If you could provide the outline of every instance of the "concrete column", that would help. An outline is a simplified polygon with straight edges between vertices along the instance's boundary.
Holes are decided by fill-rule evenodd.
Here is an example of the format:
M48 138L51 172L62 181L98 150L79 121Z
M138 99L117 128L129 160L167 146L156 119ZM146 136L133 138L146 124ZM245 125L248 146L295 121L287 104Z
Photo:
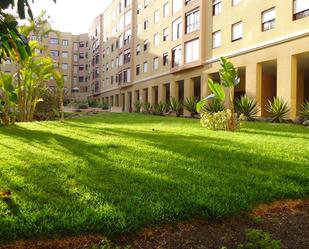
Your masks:
M173 98L177 99L178 101L179 95L178 86L178 82L174 81L170 82L170 99Z
M262 114L265 107L263 106L262 105L262 64L250 63L246 66L246 95L256 100L258 104L261 108L262 110L258 115Z
M165 95L166 91L165 90L166 86L162 84L159 84L158 87L158 100L159 104L161 102L165 102Z
M148 101L152 106L154 104L154 100L155 98L154 94L154 90L152 86L148 87Z
M135 111L135 105L134 105L137 100L137 93L134 89L134 91L132 91L132 111Z
M296 56L292 56L288 55L286 56L282 56L278 58L277 65L277 96L284 99L288 104L291 110L290 113L290 118L296 118L297 114L297 60Z
M190 78L188 78L184 80L184 100L185 102L187 98L188 99L194 97L194 80ZM185 116L189 116L190 115L190 111L189 113L184 107L184 114Z

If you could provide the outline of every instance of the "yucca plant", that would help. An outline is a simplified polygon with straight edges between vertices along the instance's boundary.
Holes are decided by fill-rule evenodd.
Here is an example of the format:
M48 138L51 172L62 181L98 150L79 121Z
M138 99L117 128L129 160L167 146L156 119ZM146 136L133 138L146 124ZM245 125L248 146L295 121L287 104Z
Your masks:
M259 108L256 101L255 100L250 98L247 96L242 96L241 98L236 101L236 109L238 114L242 114L248 121L254 121L260 109Z
M144 114L145 113L150 114L151 112L151 108L152 110L151 105L149 102L146 102L142 104Z
M301 107L300 112L301 116L306 120L309 120L309 101L306 101Z
M143 105L144 104L140 101L138 100L134 102L134 104L135 112L139 113L140 112Z
M274 97L273 101L268 100L268 103L266 107L267 112L269 113L272 119L272 122L277 122L281 123L283 122L287 122L288 116L288 114L290 110L287 103L281 98L275 97Z
M153 106L152 111L153 109L153 114L157 115L161 115L162 116L166 110L166 103L162 102L159 103L154 105Z
M199 101L197 98L193 97L189 98L186 98L183 104L184 108L189 112L190 112L191 117L195 117L193 116L197 114L196 106Z
M224 106L223 102L218 99L213 99L209 101L202 110L202 112L205 112L206 111L210 113L215 113L220 112L225 110L225 106Z
M171 111L175 113L177 117L179 117L182 109L183 107L183 102L180 100L175 99L177 98L171 98L170 103L169 101L169 106L171 110Z

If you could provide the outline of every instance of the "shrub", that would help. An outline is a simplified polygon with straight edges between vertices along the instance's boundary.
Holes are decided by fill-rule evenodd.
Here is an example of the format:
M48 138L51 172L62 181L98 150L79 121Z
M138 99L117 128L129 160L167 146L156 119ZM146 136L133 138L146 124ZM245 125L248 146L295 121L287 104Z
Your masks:
M88 101L82 101L78 103L77 104L77 108L80 109L88 109L89 107Z
M143 105L143 112L149 114L151 113L151 108L152 110L151 105L149 102L144 102L146 103L143 103L142 107Z
M306 101L301 107L300 112L301 116L306 120L309 120L309 101Z
M289 110L288 104L282 99L280 98L274 97L273 101L268 100L268 103L266 107L267 109L267 111L270 115L272 119L272 122L277 122L281 123L283 122L287 122L287 121Z
M241 98L236 101L236 109L238 114L242 114L245 118L246 120L250 121L254 121L259 111L259 108L255 100L250 98L247 96L242 96Z
M99 104L98 103L98 107L102 109L103 110L108 110L110 108L108 103L104 102L103 102Z
M88 99L88 106L91 107L98 107L98 102L96 100L92 99Z
M190 112L191 117L194 117L195 114L197 114L196 106L199 101L197 98L193 97L189 98L186 98L183 104L184 108L188 111Z
M211 113L215 113L220 112L225 110L225 106L224 106L223 102L218 99L211 99L213 100L209 101L207 105L206 104L202 111L202 112L206 111Z
M166 103L162 102L159 103L154 105L153 106L152 111L153 109L153 114L158 115L163 115L166 110L166 105L167 107Z
M59 117L60 109L60 100L58 95L54 92L48 89L42 89L40 93L40 96L42 100L36 106L34 117L35 120L47 120L54 119L58 117Z
M134 102L135 113L136 112L138 113L141 112L141 109L143 105L141 101L138 100Z
M177 117L179 117L182 109L183 107L183 102L180 100L175 99L177 98L172 98L169 103L170 110L175 113Z
M261 230L255 229L249 229L246 231L246 235L247 243L245 244L241 244L237 246L237 249L280 249L281 247L281 242L277 240L272 240L270 234Z

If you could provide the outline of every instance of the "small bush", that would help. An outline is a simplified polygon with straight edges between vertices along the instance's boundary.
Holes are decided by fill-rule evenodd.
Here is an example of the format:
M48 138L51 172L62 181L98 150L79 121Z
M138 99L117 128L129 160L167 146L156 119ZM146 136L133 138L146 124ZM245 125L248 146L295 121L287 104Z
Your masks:
M59 97L56 92L54 92L46 88L41 90L40 95L42 101L38 102L38 103L35 110L34 117L35 120L48 120L55 119L59 117L60 107L60 101Z
M246 237L247 243L245 244L241 244L237 246L237 249L280 249L281 247L281 242L277 240L272 240L270 234L261 230L255 229L248 229L246 232Z
M89 107L88 101L82 101L78 103L77 104L77 108L80 109L88 109Z
M141 112L141 107L142 109L143 103L140 101L138 100L134 102L135 113L136 112L138 113Z
M97 101L93 99L89 99L88 102L88 106L91 107L98 107L98 105L99 105Z
M282 99L280 98L275 97L273 100L273 101L268 100L268 103L266 107L267 111L270 115L272 119L272 122L278 122L280 123L287 122L288 116L288 114L290 110L287 103Z
M104 102L101 102L103 103L98 104L98 108L101 108L103 110L108 110L110 107L108 103Z
M223 102L217 99L212 99L214 100L209 101L207 105L203 108L202 112L208 111L206 112L214 113L221 112L225 110L225 106L224 106Z
M193 97L189 98L186 98L183 105L186 110L190 112L191 117L195 117L193 116L197 114L196 106L199 101L197 98Z
M175 113L177 117L179 117L182 109L183 107L183 102L180 100L175 99L177 98L172 98L169 103L170 110Z
M151 112L151 108L152 110L151 105L149 102L144 102L146 103L143 103L142 107L143 105L143 112L147 114L150 114Z
M162 116L166 110L166 105L167 107L166 103L162 102L159 103L154 105L153 106L152 111L153 109L153 114L157 115L161 115Z
M244 116L246 120L250 121L254 121L259 111L259 108L255 100L250 98L247 96L242 96L241 98L236 101L236 107L237 113Z
M300 112L301 116L306 120L309 120L309 101L306 101L301 107Z

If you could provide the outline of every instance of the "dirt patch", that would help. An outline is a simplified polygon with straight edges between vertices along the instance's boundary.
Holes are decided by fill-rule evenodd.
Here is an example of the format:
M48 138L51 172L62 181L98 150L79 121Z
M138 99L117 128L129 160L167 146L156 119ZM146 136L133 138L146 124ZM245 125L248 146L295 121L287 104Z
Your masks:
M118 245L131 245L132 248L141 249L218 249L225 246L229 249L234 249L238 243L245 243L245 230L254 228L269 232L273 239L281 240L282 249L309 249L309 200L304 201L300 200L289 200L287 201L280 201L270 204L265 204L261 205L248 214L241 215L225 220L211 223L201 220L195 220L190 223L182 223L175 225L168 225L152 228L145 229L144 232L136 236L122 236L112 241ZM13 244L0 247L0 249L51 249L73 249L86 248L93 244L99 244L105 237L98 235L96 236L84 236L57 240L33 241L19 241Z

